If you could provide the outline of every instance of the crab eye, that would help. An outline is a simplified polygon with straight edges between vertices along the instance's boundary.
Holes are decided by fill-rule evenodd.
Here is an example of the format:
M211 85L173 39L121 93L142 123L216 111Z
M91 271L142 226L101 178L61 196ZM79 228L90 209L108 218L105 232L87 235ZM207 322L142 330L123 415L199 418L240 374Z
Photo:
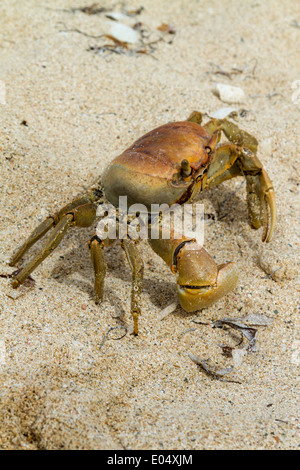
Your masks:
M205 148L208 154L209 154L213 151L212 150L210 146L206 146Z
M189 177L192 172L192 170L189 162L187 161L189 160L183 159L181 163L181 174L185 177Z

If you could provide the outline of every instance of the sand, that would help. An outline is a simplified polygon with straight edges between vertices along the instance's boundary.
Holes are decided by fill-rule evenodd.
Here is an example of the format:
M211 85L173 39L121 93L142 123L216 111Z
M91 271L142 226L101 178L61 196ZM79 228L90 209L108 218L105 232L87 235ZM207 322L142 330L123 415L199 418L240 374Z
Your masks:
M202 197L206 213L216 215L221 204L220 220L207 219L205 226L205 246L218 262L236 261L241 271L239 283L235 290L210 308L188 315L179 307L161 320L161 311L176 300L175 277L144 241L141 245L145 266L139 336L127 335L121 339L125 329L112 330L103 344L102 339L110 328L122 325L131 328L130 305L131 274L122 251L117 244L107 250L108 268L103 305L95 306L93 299L93 275L87 243L95 229L74 229L48 259L32 275L36 283L16 298L7 278L1 277L0 310L0 448L8 449L296 449L299 444L298 387L300 337L297 310L299 302L299 121L300 113L299 90L299 7L295 1L175 1L147 0L125 3L128 10L145 7L133 20L145 24L155 40L163 34L155 29L163 23L172 24L177 34L166 34L151 53L95 53L95 46L112 43L110 39L94 38L108 31L109 19L103 14L93 15L71 10L94 2L64 0L52 2L5 0L0 3L0 79L6 88L6 101L0 104L1 134L1 215L0 270L2 276L14 272L7 264L12 253L43 218L47 217L95 182L109 161L145 132L167 122L186 119L193 110L202 110L206 118L225 105L213 92L217 82L241 87L246 95L245 103L236 105L238 125L255 135L260 143L258 155L274 183L278 206L278 221L274 238L268 246L261 243L261 232L251 229L247 214L245 186L232 195L242 182L241 177L206 192ZM212 328L210 321L252 314L266 315L274 320L271 325L258 327L258 350L246 356L240 367L221 380L211 377L190 360L189 354L194 354L220 367L230 367L233 359L224 357L220 344L235 346L241 335L229 329ZM40 243L29 254L38 251Z

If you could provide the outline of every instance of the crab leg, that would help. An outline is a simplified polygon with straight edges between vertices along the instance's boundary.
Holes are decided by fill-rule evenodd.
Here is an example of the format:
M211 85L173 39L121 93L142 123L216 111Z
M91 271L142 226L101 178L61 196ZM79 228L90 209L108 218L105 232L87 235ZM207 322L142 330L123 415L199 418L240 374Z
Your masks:
M239 175L244 175L247 182L247 193L248 209L251 222L254 228L264 227L262 240L268 242L271 240L274 231L276 220L276 206L274 190L272 183L256 154L258 143L254 137L245 131L241 130L233 123L225 119L221 120L213 119L203 126L212 134L218 129L223 131L226 136L233 144L221 144L216 148L214 157L205 176L202 189L206 187L211 187L221 183L226 180ZM268 208L270 213L270 223L269 221Z
M264 229L262 240L268 242L271 240L275 228L276 218L276 206L274 189L270 179L266 171L262 169L261 161L254 155L248 155L243 152L240 156L240 160L242 163L242 171L245 175L247 183L248 203L248 209L251 221L254 228L259 228L263 225ZM270 222L269 224L268 207L270 211Z
M126 239L122 241L121 245L125 252L128 261L132 271L132 280L131 303L131 313L133 317L134 325L134 334L137 335L138 333L138 318L141 312L140 303L141 305L141 294L142 288L144 267L143 262L135 245L137 243L133 240Z
M217 130L223 131L228 140L238 146L242 146L247 148L256 154L258 145L257 139L246 131L242 130L235 124L225 119L212 119L203 126L209 133L213 134Z
M61 241L69 228L75 225L81 227L88 227L93 223L96 217L96 212L97 206L94 204L87 204L80 206L63 216L54 228L43 249L33 257L33 259L13 278L12 285L15 288L22 284L38 265L47 257L51 254Z
M10 266L14 266L23 255L41 238L53 227L54 223L54 217L50 217L46 219L36 228L25 242L18 250L13 256L9 263Z
M91 203L97 200L96 192L92 190L90 193L83 197L76 199L62 208L59 212L54 215L47 218L36 228L25 242L17 251L13 256L9 263L10 266L14 266L25 253L40 239L53 227L59 222L64 215L70 212L78 207L86 204Z
M104 281L106 273L106 264L104 256L104 242L99 239L97 235L94 235L91 239L89 243L89 247L91 252L91 256L95 277L94 290L95 300L96 305L103 300Z

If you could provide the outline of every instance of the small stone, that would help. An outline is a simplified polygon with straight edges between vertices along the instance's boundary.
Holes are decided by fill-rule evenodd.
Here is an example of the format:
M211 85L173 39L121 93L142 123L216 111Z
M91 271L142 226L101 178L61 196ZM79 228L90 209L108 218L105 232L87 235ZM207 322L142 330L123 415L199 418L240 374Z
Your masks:
M259 263L262 269L275 281L291 280L297 277L298 271L298 267L295 258L290 258L286 256L270 252L271 251L267 250L262 253L259 259Z
M245 94L242 88L219 83L217 83L215 90L214 90L217 95L223 102L230 103L244 103L246 98Z

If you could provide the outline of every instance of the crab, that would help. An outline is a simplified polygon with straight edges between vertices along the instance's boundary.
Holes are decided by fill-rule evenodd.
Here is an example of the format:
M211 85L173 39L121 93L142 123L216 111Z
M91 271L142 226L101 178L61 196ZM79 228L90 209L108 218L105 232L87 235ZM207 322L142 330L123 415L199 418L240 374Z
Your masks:
M256 154L258 145L257 139L227 119L213 119L202 126L202 116L200 112L193 112L187 120L165 124L144 135L111 162L104 172L98 184L81 197L68 204L55 214L45 219L34 231L12 257L10 265L15 265L26 252L53 227L53 230L42 249L13 277L12 286L16 288L25 281L32 272L57 247L68 230L72 227L90 227L97 219L97 209L108 202L117 208L120 196L127 196L128 205L139 203L150 209L152 204L177 204L181 205L197 201L201 192L237 176L244 176L246 180L248 211L252 226L257 229L263 227L262 241L269 242L273 235L276 219L276 205L273 185ZM235 262L217 265L212 256L193 238L183 235L177 239L174 226L169 238L160 237L149 240L150 246L167 264L173 273L177 275L177 292L180 305L187 312L198 311L214 303L235 288L238 280L238 270ZM144 268L138 247L139 240L132 239L129 235L121 240L121 245L124 250L132 272L131 307L135 334L138 334L138 320L141 313L141 294ZM102 302L106 265L103 250L115 240L109 235L102 240L97 233L88 241L94 272L94 294L96 303ZM228 141L220 143L222 132Z

